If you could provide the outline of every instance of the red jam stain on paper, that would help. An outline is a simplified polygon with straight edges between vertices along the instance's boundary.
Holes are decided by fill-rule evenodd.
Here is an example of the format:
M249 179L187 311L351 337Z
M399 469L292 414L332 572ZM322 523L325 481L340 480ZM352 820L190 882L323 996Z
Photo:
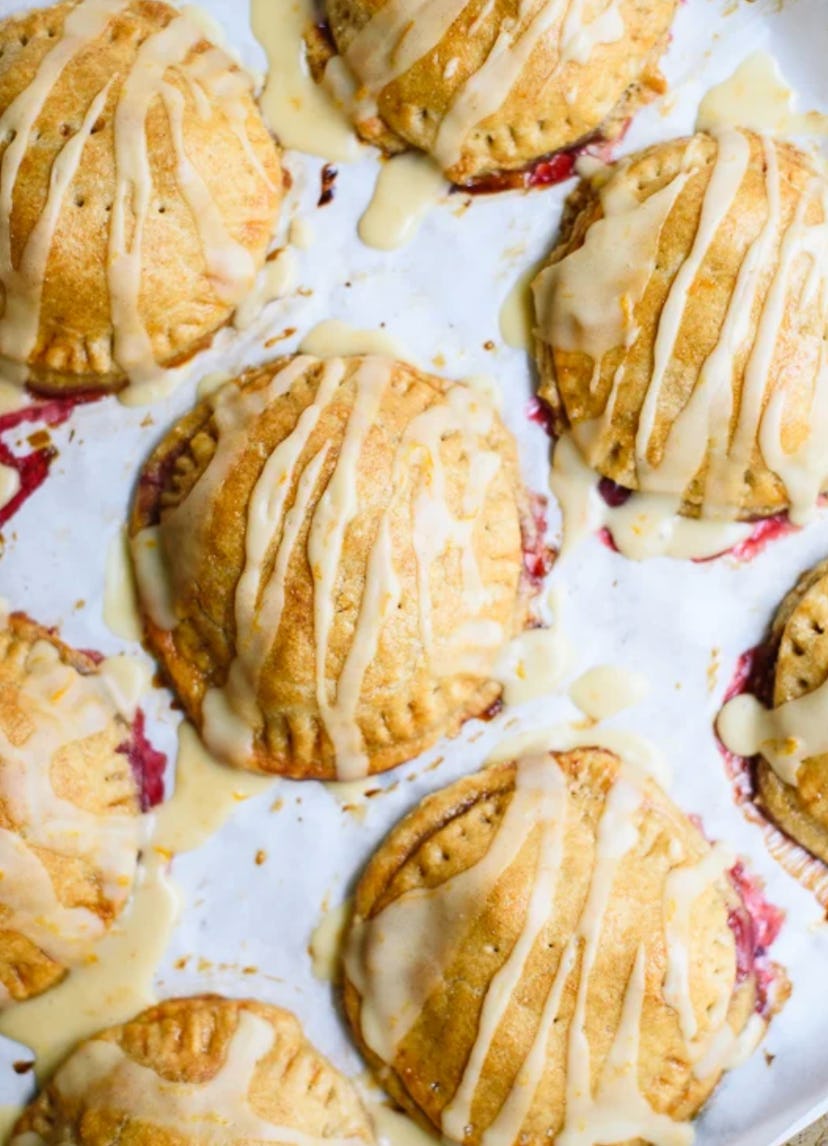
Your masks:
M76 406L96 400L102 396L98 394L82 394L69 397L35 402L30 405L0 415L0 463L16 471L19 481L19 488L12 498L0 508L0 530L9 521L44 482L57 455L57 449L49 442L37 446L29 452L20 453L9 443L9 439L24 426L55 428L67 422Z
M533 491L528 491L528 516L522 523L522 540L524 559L524 571L530 585L535 592L539 590L544 580L551 570L557 557L557 550L546 542L548 498Z
M763 884L757 876L748 873L741 862L737 862L729 873L730 880L741 901L742 908L729 912L728 924L734 936L736 947L737 971L737 983L742 983L750 974L754 976L757 990L756 1011L765 1017L774 1011L776 989L782 986L778 967L768 958L768 950L778 936L785 918L785 912L768 902L764 894Z

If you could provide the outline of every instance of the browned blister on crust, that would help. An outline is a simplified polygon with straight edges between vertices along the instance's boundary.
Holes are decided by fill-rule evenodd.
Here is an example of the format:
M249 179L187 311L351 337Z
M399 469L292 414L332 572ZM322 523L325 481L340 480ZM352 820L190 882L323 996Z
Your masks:
M489 862L508 827L507 814L519 791L518 772L527 763L494 765L428 797L393 830L371 859L358 885L345 958L344 1007L361 1050L390 1095L425 1127L447 1133L446 1110L451 1111L471 1060L480 1068L463 1133L449 1127L448 1137L476 1145L497 1124L497 1141L536 1144L554 1141L566 1123L568 1075L584 948L575 938L600 865L598 840L610 793L621 780L619 758L599 748L548 755L543 765L560 769L566 792L565 827L552 900L542 907L545 916L516 976L511 963L528 926L529 905L542 860L543 826L536 820L506 868L484 884L469 903L451 902L451 918L440 916L440 896L450 896L451 882ZM646 780L634 819L636 839L614 871L586 996L584 1033L590 1048L592 1089L599 1092L602 1069L619 1027L639 951L645 952L637 1073L629 1077L654 1112L682 1121L695 1115L718 1082L722 1067L698 1078L675 1008L664 999L664 986L669 958L665 935L666 881L670 871L705 860L711 848L696 827L668 800L653 781ZM700 886L690 908L689 991L701 1038L711 1034L710 1017L725 1000L726 1024L736 1033L746 1030L758 998L754 976L737 977L736 946L728 917L742 908L724 871ZM457 929L420 1010L393 1021L378 1036L395 1044L393 1055L379 1053L375 1023L384 1014L381 981L413 987L432 972L433 936L404 932L404 914L396 915L372 947L372 926L409 896L433 896L432 929ZM506 981L511 992L479 1055L484 1009ZM540 1074L518 1081L542 1029L546 1032ZM563 961L575 941L575 958L564 978L557 1010L545 1014ZM503 1111L520 1104L521 1086L537 1087L520 1116L503 1121ZM624 837L626 826L616 824L614 842ZM393 1028L404 1021L402 1038Z
M11 194L9 266L0 250L0 279L5 289L7 319L0 317L0 354L27 367L30 385L48 393L119 389L153 367L178 365L210 342L263 265L282 197L281 161L253 98L250 84L237 64L198 30L192 19L161 0L132 0L97 26L88 12L79 33L66 23L80 18L85 8L71 0L0 21L0 107L11 129L0 139L5 178L13 179L9 155L15 144L23 148ZM168 65L155 70L145 54L170 38L172 25L190 19L192 46L169 54ZM145 122L131 108L129 93L148 96ZM34 315L36 328L24 337L19 314ZM55 190L53 177L60 165L70 174L64 185ZM139 355L119 342L147 337ZM20 118L32 107L34 119Z
M220 1129L228 1146L257 1139L256 1128L272 1137L275 1127L321 1141L328 1139L374 1142L370 1121L353 1086L307 1040L297 1019L285 1010L258 1002L205 996L165 1001L121 1026L105 1031L75 1050L17 1122L12 1141L27 1133L44 1146L93 1146L118 1140L141 1146L187 1146Z
M526 508L514 441L485 401L462 388L463 401L484 412L479 432L448 412L460 389L398 361L359 358L323 361L281 359L230 383L214 401L204 401L169 432L144 468L129 524L134 549L152 526L158 530L173 614L164 626L152 609L153 577L137 566L148 643L210 748L241 768L300 777L343 778L330 728L338 717L322 711L317 666L321 638L327 642L325 703L344 705L347 693L356 706L346 730L361 743L363 771L379 772L418 754L442 735L454 734L466 718L485 712L501 693L490 674L501 642L485 635L493 629L506 642L526 623L528 595L523 572L521 525ZM244 748L218 743L204 710L228 687L252 737ZM453 545L432 558L416 552L447 519L443 513L465 520L465 559ZM256 574L255 621L251 626L238 611L244 569ZM267 489L280 510L260 533L253 510ZM461 663L446 652L466 622L486 628L468 630L469 653ZM428 449L415 435L443 415L450 419ZM376 382L381 392L369 424L360 421L369 391ZM241 664L246 682L259 678L246 702L235 689ZM431 529L416 524L432 496L437 516ZM467 580L479 575L484 596L471 600ZM325 516L339 494L353 503ZM312 544L320 545L326 528L331 538L311 560ZM285 470L272 470L274 454L285 458ZM283 394L281 380L292 370L297 374ZM353 666L356 645L366 652L360 666ZM339 382L330 388L331 370L341 370Z

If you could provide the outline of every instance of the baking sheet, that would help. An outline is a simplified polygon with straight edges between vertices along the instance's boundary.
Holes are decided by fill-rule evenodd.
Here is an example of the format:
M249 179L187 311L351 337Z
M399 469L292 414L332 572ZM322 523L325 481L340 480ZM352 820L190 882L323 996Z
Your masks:
M282 223L297 214L312 222L314 245L298 254L297 294L269 305L255 326L242 334L224 332L180 389L152 408L129 409L112 400L80 408L53 438L60 452L49 479L7 528L0 566L0 595L47 625L59 623L67 641L107 652L138 651L107 631L102 614L105 551L123 522L138 466L166 428L193 400L198 375L265 359L264 340L294 326L298 334L279 343L277 352L290 351L313 324L331 317L392 332L427 366L436 355L447 376L490 373L500 380L504 418L520 440L527 483L541 493L547 489L549 441L525 416L533 382L528 356L501 343L498 308L518 274L551 245L567 186L526 195L513 193L474 200L455 194L429 212L414 243L394 253L371 251L357 240L355 224L370 197L379 162L369 150L361 161L340 168L333 203L318 210L320 160L289 154L286 161L294 180ZM686 810L703 815L707 832L747 855L789 917L773 955L787 965L794 987L792 998L753 1059L726 1079L697 1125L699 1146L769 1146L828 1106L828 1057L823 1030L828 929L815 902L765 852L760 833L733 804L711 724L739 653L757 642L779 600L803 569L828 555L828 515L824 509L811 528L775 542L747 567L726 558L705 564L659 560L633 565L592 538L556 566L551 579L562 599L562 619L573 649L572 679L594 664L614 664L642 671L652 683L647 699L608 723L644 734L670 759L672 794ZM564 691L503 714L489 725L469 724L460 738L377 780L384 791L355 813L331 787L277 780L271 790L242 804L220 833L197 852L174 860L173 875L185 898L184 910L158 974L159 996L211 991L259 997L294 1009L317 1045L348 1073L362 1069L336 1008L333 988L313 977L307 946L324 906L341 901L371 851L395 821L424 794L477 767L507 730L580 718ZM691 130L700 97L754 49L770 49L800 93L800 107L828 109L828 4L823 0L756 1L688 0L680 8L665 68L671 91L637 118L621 152ZM265 62L250 33L247 6L233 0L203 0L248 64L261 69ZM176 722L166 693L157 692L145 702L154 742L174 758ZM11 1102L32 1084L10 1068L20 1049L0 1046L0 1102ZM0 0L0 16L22 6ZM560 523L552 506L549 527L556 534ZM288 0L273 0L273 19Z

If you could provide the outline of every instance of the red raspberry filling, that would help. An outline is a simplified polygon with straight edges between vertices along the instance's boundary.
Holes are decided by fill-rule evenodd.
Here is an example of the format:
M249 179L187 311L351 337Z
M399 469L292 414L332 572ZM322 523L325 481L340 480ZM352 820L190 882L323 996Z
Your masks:
M40 402L0 415L0 463L17 471L20 485L17 492L0 510L0 529L11 519L46 479L58 451L50 444L38 448L27 454L17 454L3 439L3 435L11 433L22 425L31 423L54 428L65 423L76 406L97 400L102 395L89 393Z
M772 992L776 981L776 969L767 956L768 949L778 936L785 918L784 912L767 901L758 878L747 873L742 863L738 861L729 873L731 883L740 899L742 907L731 909L727 921L735 939L737 966L737 985L743 982L752 975L756 984L756 1009L759 1014L766 1015L770 1008Z
M134 776L140 790L142 811L146 812L160 804L164 798L164 774L167 762L166 755L156 750L147 739L145 732L145 715L142 709L138 708L132 724L130 738L117 748L117 752L127 756Z
M533 590L537 591L553 566L558 552L546 542L548 500L545 496L532 491L528 491L529 515L522 523L522 538L525 574Z

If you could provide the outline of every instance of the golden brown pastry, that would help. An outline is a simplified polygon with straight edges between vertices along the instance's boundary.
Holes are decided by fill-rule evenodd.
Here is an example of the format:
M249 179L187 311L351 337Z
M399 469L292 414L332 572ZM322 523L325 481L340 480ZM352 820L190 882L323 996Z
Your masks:
M127 903L135 877L138 854L144 840L140 784L129 763L134 731L119 712L94 659L66 647L49 632L15 613L0 619L0 936L0 1007L38 994L59 982L70 967L85 962Z
M828 865L828 562L823 562L804 574L779 606L763 656L763 680L751 682L760 694L740 693L723 708L718 720L718 731L726 747L744 758L756 755L756 802L769 819L803 847Z
M278 154L252 98L249 79L224 51L210 42L196 18L158 0L70 0L0 21L0 296L5 299L0 321L0 355L20 368L21 376L41 391L109 390L157 378L162 367L177 364L207 344L251 287L264 258L280 203L282 179Z
M351 779L390 768L457 730L465 719L485 712L501 694L491 672L500 648L525 625L527 607L521 532L524 498L513 440L486 398L462 385L451 385L401 362L378 357L318 359L302 356L277 361L230 383L202 403L167 435L144 469L131 518L132 549L148 641L207 746L223 760L241 768L302 778Z
M570 146L599 131L607 138L621 131L632 110L664 88L657 63L666 46L677 0L539 0L527 5L514 0L429 0L412 5L393 0L327 0L326 12L339 56L327 65L325 80L351 104L359 135L393 152L412 145L432 154L451 181L462 184L498 171L519 169L548 154Z
M230 1146L259 1142L298 1143L309 1146L325 1143L373 1143L371 1124L352 1084L312 1047L292 1013L262 1003L203 996L165 1001L122 1026L104 1032L77 1047L17 1122L11 1141L16 1146L104 1146L118 1142L138 1146L187 1146L210 1141Z
M345 1008L358 1043L389 1093L423 1124L469 1146L521 1146L692 1142L689 1120L711 1093L723 1071L757 1046L772 1011L786 994L786 983L755 952L754 926L728 873L734 858L708 842L652 781L627 771L616 756L595 747L562 754L548 753L485 769L429 797L395 828L373 857L359 883L345 957Z
M585 179L570 202L560 241L534 285L541 395L550 406L556 433L570 432L586 461L600 474L630 490L665 496L685 515L746 519L788 510L795 521L807 519L828 479L828 368L824 341L828 332L828 183L810 158L790 144L743 131L729 130L658 145Z

